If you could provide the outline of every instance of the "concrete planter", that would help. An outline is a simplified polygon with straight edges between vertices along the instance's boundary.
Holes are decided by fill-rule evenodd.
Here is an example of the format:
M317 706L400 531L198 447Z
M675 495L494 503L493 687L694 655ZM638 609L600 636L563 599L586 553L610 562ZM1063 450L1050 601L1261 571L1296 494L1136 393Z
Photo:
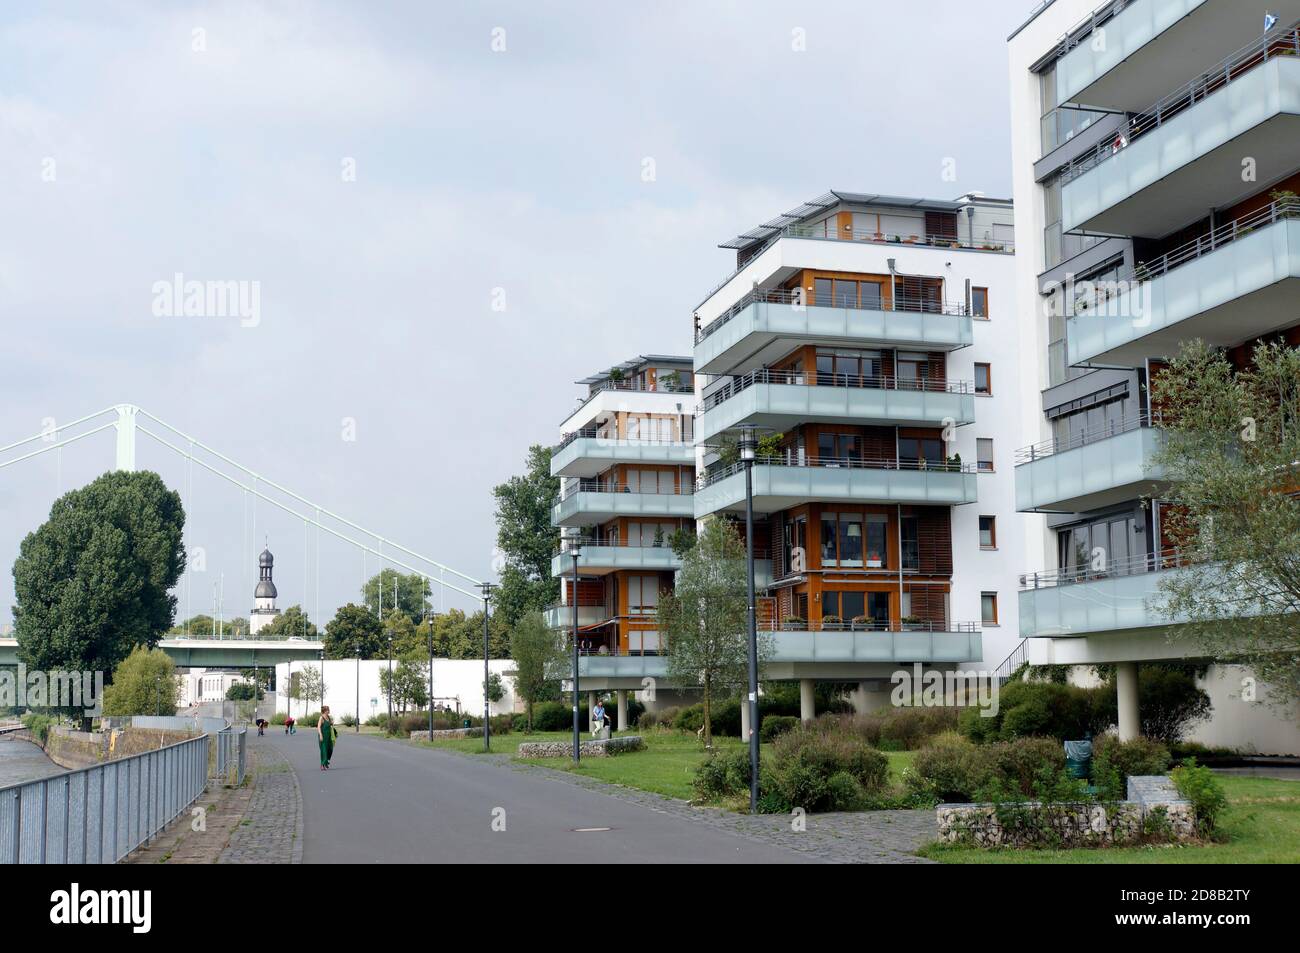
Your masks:
M419 731L411 731L410 740L415 741L425 741L456 738L483 737L483 727L472 727L429 731L425 730Z
M579 751L580 757L607 757L629 752L644 750L645 746L643 739L639 736L623 736L604 739L585 738L580 742ZM518 748L518 757L523 758L564 758L572 756L573 746L571 741L564 742L541 742L521 743Z

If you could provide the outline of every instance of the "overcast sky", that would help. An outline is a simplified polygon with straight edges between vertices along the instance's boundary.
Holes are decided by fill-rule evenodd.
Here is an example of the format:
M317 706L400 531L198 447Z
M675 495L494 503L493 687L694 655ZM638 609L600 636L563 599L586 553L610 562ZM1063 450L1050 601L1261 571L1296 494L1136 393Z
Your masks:
M530 442L552 443L580 391L572 381L640 353L690 354L691 309L735 264L718 243L830 189L948 198L973 190L1010 195L1006 36L1028 16L1030 0L569 3L6 3L0 18L0 309L4 330L0 445L119 402L135 403L245 465L383 536L483 579L493 571L492 486L519 470ZM261 505L255 518L242 492L196 470L186 504L188 545L202 547L207 567L180 585L180 614L207 612L224 573L224 615L247 614L261 539L269 534L282 607L302 601L313 618L353 598L374 561L325 536L318 558L299 521ZM113 466L113 437L108 433L0 472L0 621L10 620L13 556L57 495ZM186 280L243 282L260 295L256 319L158 313L154 284L181 273ZM142 436L138 461L184 492L190 480L183 462ZM955 160L957 182L941 178L947 158Z

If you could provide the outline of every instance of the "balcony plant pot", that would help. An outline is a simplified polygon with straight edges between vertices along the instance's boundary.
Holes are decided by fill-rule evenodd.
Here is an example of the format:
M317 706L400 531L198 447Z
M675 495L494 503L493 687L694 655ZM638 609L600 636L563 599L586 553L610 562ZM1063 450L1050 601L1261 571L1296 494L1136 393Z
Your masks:
M874 232L873 239L878 242L883 241L885 237L883 233L879 232Z
M790 616L782 619L781 628L782 631L804 631L807 626L806 620L794 616Z

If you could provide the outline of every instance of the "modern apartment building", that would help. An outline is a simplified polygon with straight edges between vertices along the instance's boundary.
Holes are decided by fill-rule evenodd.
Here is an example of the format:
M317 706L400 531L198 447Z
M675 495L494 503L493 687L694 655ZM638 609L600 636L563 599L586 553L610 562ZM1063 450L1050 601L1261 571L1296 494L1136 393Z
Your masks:
M1138 733L1137 667L1142 661L1185 658L1195 647L1167 637L1177 633L1152 607L1160 576L1177 570L1177 555L1162 520L1161 474L1146 465L1160 438L1148 386L1183 340L1200 337L1246 362L1252 341L1275 334L1300 343L1300 227L1293 196L1300 188L1300 0L1270 0L1268 5L1234 0L1047 0L1009 39L1020 339L1025 350L1021 423L1027 444L1016 452L1016 503L1023 513L1041 514L1039 537L1021 580L1019 625L1036 663L1118 665L1120 735ZM1200 741L1290 752L1300 746L1294 721L1239 699L1242 671L1218 665L1205 678L1217 715L1199 734Z
M758 602L759 625L772 633L775 650L766 677L801 681L805 717L811 717L813 686L819 680L858 682L860 708L882 704L893 673L914 663L943 668L993 668L1018 644L1014 568L1023 555L1023 532L1017 532L1012 471L1018 351L1014 304L1012 202L973 194L951 201L830 191L721 245L736 250L737 268L696 307L694 367L700 407L695 429L701 472L693 507L697 519L734 518L744 530L745 474L729 448L741 427L752 426L763 441L753 471L756 549L765 561Z
M562 437L551 458L552 474L562 478L560 498L553 510L552 523L561 528L562 545L552 562L553 575L562 579L561 603L547 611L549 625L570 629L576 602L584 688L618 692L618 727L624 725L626 689L641 689L646 666L661 664L656 610L660 593L673 587L673 574L682 565L671 544L674 533L694 533L695 448L693 427L696 404L691 357L642 355L576 382L587 389L561 426Z

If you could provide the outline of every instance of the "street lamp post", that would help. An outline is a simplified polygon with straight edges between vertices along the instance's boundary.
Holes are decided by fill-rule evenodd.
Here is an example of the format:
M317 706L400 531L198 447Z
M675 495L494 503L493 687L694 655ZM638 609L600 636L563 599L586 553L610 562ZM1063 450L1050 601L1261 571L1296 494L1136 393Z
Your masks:
M433 623L431 610L426 609L426 618L428 629L429 672L428 677L429 686L428 691L428 710L429 740L432 741L433 721Z
M745 474L746 504L746 573L748 604L747 614L748 692L746 703L748 707L750 766L751 770L750 803L751 813L757 813L759 790L759 746L757 692L757 646L754 568L752 468L756 457L757 441L753 426L742 426L739 444L739 451Z
M359 676L362 651L359 642L356 648L356 718L355 733L359 733L360 724L359 689Z
M323 650L318 651L319 673L319 688L320 696L319 698L322 710L324 706L325 689L324 674L324 662L325 654Z
M580 696L579 679L579 634L578 611L579 558L582 546L580 540L575 537L568 540L569 551L573 562L572 601L572 671L573 693L572 705L573 709L572 719L573 733L573 760L575 764L580 762L579 700Z
M488 582L484 582L480 584L483 594L483 605L484 627L483 631L484 671L483 681L484 703L484 723L483 727L484 751L490 751L490 709L489 686L489 605L492 592L497 586Z

